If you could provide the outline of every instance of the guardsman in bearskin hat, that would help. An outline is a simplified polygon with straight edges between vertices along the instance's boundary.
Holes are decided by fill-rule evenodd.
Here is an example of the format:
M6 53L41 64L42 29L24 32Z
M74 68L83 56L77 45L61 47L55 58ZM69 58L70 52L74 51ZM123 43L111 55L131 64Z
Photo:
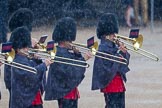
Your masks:
M100 89L102 93L104 93L105 100L106 106L105 104L105 108L125 108L125 89L124 85L123 80L126 81L126 72L128 72L129 71L128 64L127 65L118 63L113 61L105 60L106 59L96 57L94 63L93 71L92 86L92 90L96 90ZM127 59L128 62L130 56L123 44L124 43L119 43L118 47L113 41L115 37L115 33L118 33L119 27L117 19L115 15L111 13L104 13L99 19L96 32L97 32L97 36L101 41L98 50L105 53L110 54L117 56L122 56Z
M30 10L26 8L21 8L19 9L12 14L10 18L8 23L9 25L9 29L11 32L18 27L26 26L30 31L32 30L33 14L34 13ZM4 65L4 79L5 85L9 92L9 108L10 108L10 104L11 90L11 66L7 65Z
M32 31L32 26L34 14L33 13L30 9L26 8L21 8L19 9L12 14L9 20L9 28L11 32L18 27L25 26L31 31Z
M14 12L11 16L9 20L9 28L11 32L18 27L25 26L30 30L32 30L32 25L31 27L33 20L33 12L30 10L26 8L22 8ZM11 86L10 84L11 80L10 80L11 78L10 77L11 75L9 71L11 67L7 65L5 65L4 79L6 87L10 91Z
M78 86L81 82L83 80L85 71L86 71L85 67L81 67L69 65L67 64L53 62L50 66L48 74L47 83L45 91L45 100L49 101L50 100L58 100L58 104L59 108L77 108L78 106L78 101L79 95ZM59 20L56 25L53 33L52 38L58 44L56 47L57 50L56 55L57 56L74 59L84 61L90 57L91 57L91 54L90 53L84 56L84 57L77 51L72 51L71 41L75 41L76 37L76 33L77 29L76 27L76 23L74 19L69 17L66 17ZM69 62L65 60L63 60L66 62Z
M31 32L32 30L32 26L34 14L33 13L30 9L26 8L21 8L19 9L12 14L9 20L9 28L11 32L15 30L16 28L24 26L28 28L27 29ZM11 66L7 65L5 65L4 68L4 79L6 87L9 91L10 97L9 95L9 99L11 96ZM43 94L45 82L46 80L46 74L44 74L44 76L41 87L40 86L41 90L41 94ZM37 59L33 60L35 61L37 65L42 63L42 60L38 60ZM10 99L9 100L9 108L10 106ZM32 42L32 46L34 46L33 44ZM33 38L32 39L33 41Z
M9 41L13 43L13 48L15 51L15 57L13 61L14 62L25 65L31 67L35 68L37 71L37 73L36 74L26 70L20 69L13 67L11 67L11 73L12 71L11 78L11 100L10 107L13 108L41 108L43 107L42 104L41 96L40 87L42 83L43 76L45 73L47 69L47 66L51 63L50 59L44 59L46 60L42 63L38 65L32 60L28 58L26 54L28 53L29 47L31 47L31 35L29 30L25 27L17 27L11 34L11 36Z

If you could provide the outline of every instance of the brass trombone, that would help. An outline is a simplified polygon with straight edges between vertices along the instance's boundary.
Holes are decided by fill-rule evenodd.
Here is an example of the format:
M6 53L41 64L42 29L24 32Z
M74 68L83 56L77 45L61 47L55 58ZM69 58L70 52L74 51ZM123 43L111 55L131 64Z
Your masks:
M36 75L37 71L35 68L18 63L14 62L13 61L14 56L15 58L15 53L13 49L12 50L12 51L5 54L4 53L0 53L0 55L5 57L6 58L8 59L0 58L0 60L2 63L10 66L13 67L24 70L30 72L35 73Z
M128 38L128 37L116 34L115 33L116 38L115 41L119 41L122 42L126 45L128 46L126 47L127 49L139 54L151 59L157 61L159 60L158 56L143 49L141 49L143 41L143 37L140 33L138 36L138 38ZM124 42L125 41L128 41L130 42L134 45L128 44L130 43ZM120 39L124 40L124 41L121 41Z
M93 46L89 48L88 49L87 45L82 44L78 43L72 43L74 46L79 47L81 48L92 52L93 56L108 60L116 62L123 64L127 65L125 64L127 64L127 59L117 56L110 54L105 53L103 52L97 51L98 49L98 42L94 42ZM105 56L113 57L111 58L101 56L102 55L107 55ZM95 55L97 54L95 53L102 54L100 55ZM81 52L84 53L84 51ZM116 60L117 59L119 60ZM122 60L124 61L121 61Z
M88 68L90 65L84 61L72 59L71 58L67 58L58 56L56 56L56 50L57 50L55 46L54 50L50 51L46 51L39 49L31 49L27 52L30 54L35 54L41 56L41 60L42 59L46 57L48 57L52 59L52 62L54 62L66 64L74 66L83 67ZM55 60L55 58L58 59L56 58L60 59L70 61L68 62L67 62L59 60ZM71 62L77 62L75 63L69 63ZM81 64L75 64L77 63L83 63Z

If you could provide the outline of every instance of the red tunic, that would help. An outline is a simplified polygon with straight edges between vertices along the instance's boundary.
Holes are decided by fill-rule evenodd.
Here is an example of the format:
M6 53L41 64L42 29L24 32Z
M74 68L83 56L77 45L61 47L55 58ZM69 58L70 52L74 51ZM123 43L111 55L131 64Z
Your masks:
M79 92L77 87L75 88L65 96L64 95L64 99L73 99L74 100L80 98Z
M39 91L38 91L33 102L32 101L32 105L39 105L43 103L42 100L41 96L41 92Z
M118 72L113 79L105 88L101 89L101 92L106 93L120 92L124 92L126 90L122 79L120 74Z

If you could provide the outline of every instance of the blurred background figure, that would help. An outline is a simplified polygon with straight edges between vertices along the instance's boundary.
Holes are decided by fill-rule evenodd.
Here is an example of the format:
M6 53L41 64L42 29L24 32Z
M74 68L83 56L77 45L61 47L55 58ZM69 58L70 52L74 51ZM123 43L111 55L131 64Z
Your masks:
M145 26L146 27L148 23L148 0L136 0L132 1L134 2L134 8L135 22L136 25L141 25L142 23L144 27ZM141 15L141 19L142 17L141 22L139 16Z
M132 27L132 19L134 19L134 15L133 2L132 0L122 0L122 3L124 3L126 7L125 14L125 18L126 24L128 27Z

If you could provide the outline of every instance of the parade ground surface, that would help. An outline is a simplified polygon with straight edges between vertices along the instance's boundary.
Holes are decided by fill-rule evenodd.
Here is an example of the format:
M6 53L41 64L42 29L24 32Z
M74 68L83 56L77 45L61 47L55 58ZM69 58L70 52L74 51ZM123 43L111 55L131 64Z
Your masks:
M131 71L127 73L127 83L125 84L126 88L126 108L162 108L162 60L160 60L157 62L138 54L133 52L129 51L131 55L129 66ZM97 91L91 91L91 86L92 76L94 57L86 62L90 63L90 67L86 70L85 78L79 86L80 96L79 102L78 104L79 108L104 108L104 99L103 95L99 90ZM140 33L143 35L144 39L142 48L150 52L155 54L160 58L162 59L162 25L160 21L154 25L154 27L153 31L152 31L150 26L146 27L147 28L140 27ZM95 27L87 28L83 28L79 27L77 33L76 43L77 42L85 44L86 44L86 39L90 38L91 36L95 36L95 40L99 42L99 41L96 36L96 34ZM9 99L8 92L5 87L3 78L4 78L3 66L2 65L1 70L0 87L2 95L2 99L0 101L0 108L8 108L8 101ZM51 37L53 29L52 27L42 27L40 28L34 28L33 32L32 33L32 37L39 39L42 35L47 34L48 38L46 42L51 40L52 38ZM57 108L57 101L44 101L44 108ZM125 27L120 27L119 35L120 34L126 36L130 35L129 34L129 28Z

